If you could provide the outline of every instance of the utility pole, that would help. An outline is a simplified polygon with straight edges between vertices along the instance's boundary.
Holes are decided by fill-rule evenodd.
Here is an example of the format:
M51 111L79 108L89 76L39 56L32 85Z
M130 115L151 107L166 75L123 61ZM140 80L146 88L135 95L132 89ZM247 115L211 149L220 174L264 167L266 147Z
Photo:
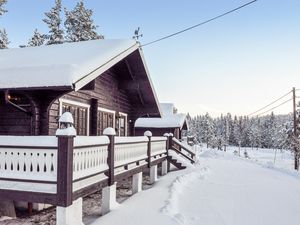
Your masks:
M297 123L298 123L297 119L296 102L296 91L294 86L292 91L293 95L293 114L294 130L294 136L295 140L294 147L294 159L295 157L294 168L295 170L299 170L299 156L298 147L296 145L297 141L296 141L298 137L297 133Z

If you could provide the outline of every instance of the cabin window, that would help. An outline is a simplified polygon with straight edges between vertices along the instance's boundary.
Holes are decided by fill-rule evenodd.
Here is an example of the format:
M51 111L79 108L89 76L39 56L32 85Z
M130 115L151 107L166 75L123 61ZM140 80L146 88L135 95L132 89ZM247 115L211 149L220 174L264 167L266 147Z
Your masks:
M103 111L98 111L98 119L97 134L99 135L103 135L103 130L108 127L114 127L114 118L115 114L111 112Z
M77 135L87 135L90 133L88 132L89 126L89 105L73 101L67 100L61 100L61 113L59 114L63 114L65 112L70 112L73 116L74 122L74 126L77 132Z
M127 136L127 114L123 113L119 113L117 117L116 123L117 131L117 135L120 136Z
M97 116L98 118L97 131L97 135L103 135L103 132L105 128L110 127L115 128L114 123L115 125L115 111L106 109L104 108L98 107L98 112Z

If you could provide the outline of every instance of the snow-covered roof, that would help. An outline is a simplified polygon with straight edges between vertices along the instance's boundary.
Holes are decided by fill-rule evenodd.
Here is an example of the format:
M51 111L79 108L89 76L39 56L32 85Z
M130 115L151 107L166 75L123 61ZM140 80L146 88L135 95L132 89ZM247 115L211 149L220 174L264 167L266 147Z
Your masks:
M178 113L180 114L166 115L161 117L163 118L141 118L137 119L135 123L135 127L146 128L182 128L184 124L186 119L186 115L184 114Z
M170 115L174 114L174 104L172 103L160 103L160 107L163 115Z
M98 40L70 43L66 43L58 45L9 49L0 50L0 89L35 87L46 87L67 86L72 88L78 90L134 51L139 49L139 45L133 40L107 40Z

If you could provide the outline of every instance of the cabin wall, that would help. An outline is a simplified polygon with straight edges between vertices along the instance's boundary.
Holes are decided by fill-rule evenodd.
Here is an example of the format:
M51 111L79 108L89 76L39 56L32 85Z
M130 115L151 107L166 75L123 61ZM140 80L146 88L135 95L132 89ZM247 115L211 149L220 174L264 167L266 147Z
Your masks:
M18 110L12 106L7 104L5 104L1 100L0 107L0 135L31 135L32 129L32 121L31 116L25 113Z
M127 134L128 136L132 135L131 121L135 121L137 118L133 118L131 111L132 111L134 104L130 101L130 97L125 90L119 89L119 83L122 82L122 78L116 74L110 71L107 71L96 79L94 86L94 90L81 90L77 92L74 91L62 96L61 99L65 99L81 103L92 106L92 99L96 99L98 102L98 107L104 108L110 110L117 112L126 113L128 117L127 118ZM51 106L49 112L49 135L54 135L56 130L58 127L58 120L60 111L59 107L59 102L57 99ZM95 114L90 108L89 123L89 127L92 127L90 122L95 122ZM90 132L91 133L91 128Z

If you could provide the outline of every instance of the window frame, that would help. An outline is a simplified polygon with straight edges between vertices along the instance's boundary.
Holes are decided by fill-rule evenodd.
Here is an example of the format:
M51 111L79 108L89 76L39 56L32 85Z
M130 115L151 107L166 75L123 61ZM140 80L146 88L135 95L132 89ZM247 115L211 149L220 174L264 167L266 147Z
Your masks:
M72 100L59 98L59 116L63 115L62 114L63 107L63 103L79 107L86 108L87 110L87 115L86 128L87 130L86 135L78 135L81 136L89 136L90 132L90 107L92 107L88 104Z
M101 112L113 114L113 123L112 121L113 126L114 127L111 127L115 129L116 115L116 111L107 109L108 108L98 107L97 112L97 116L99 112ZM100 118L97 119L100 120ZM103 129L102 132L103 134ZM97 125L98 127L98 124Z
M128 114L127 113L119 112L119 115L125 117L125 122L124 120L125 126L125 138L128 134L128 123L127 125L128 119ZM118 134L116 135L120 136L120 129L121 125L120 127L120 122L118 122L119 127L118 128Z

